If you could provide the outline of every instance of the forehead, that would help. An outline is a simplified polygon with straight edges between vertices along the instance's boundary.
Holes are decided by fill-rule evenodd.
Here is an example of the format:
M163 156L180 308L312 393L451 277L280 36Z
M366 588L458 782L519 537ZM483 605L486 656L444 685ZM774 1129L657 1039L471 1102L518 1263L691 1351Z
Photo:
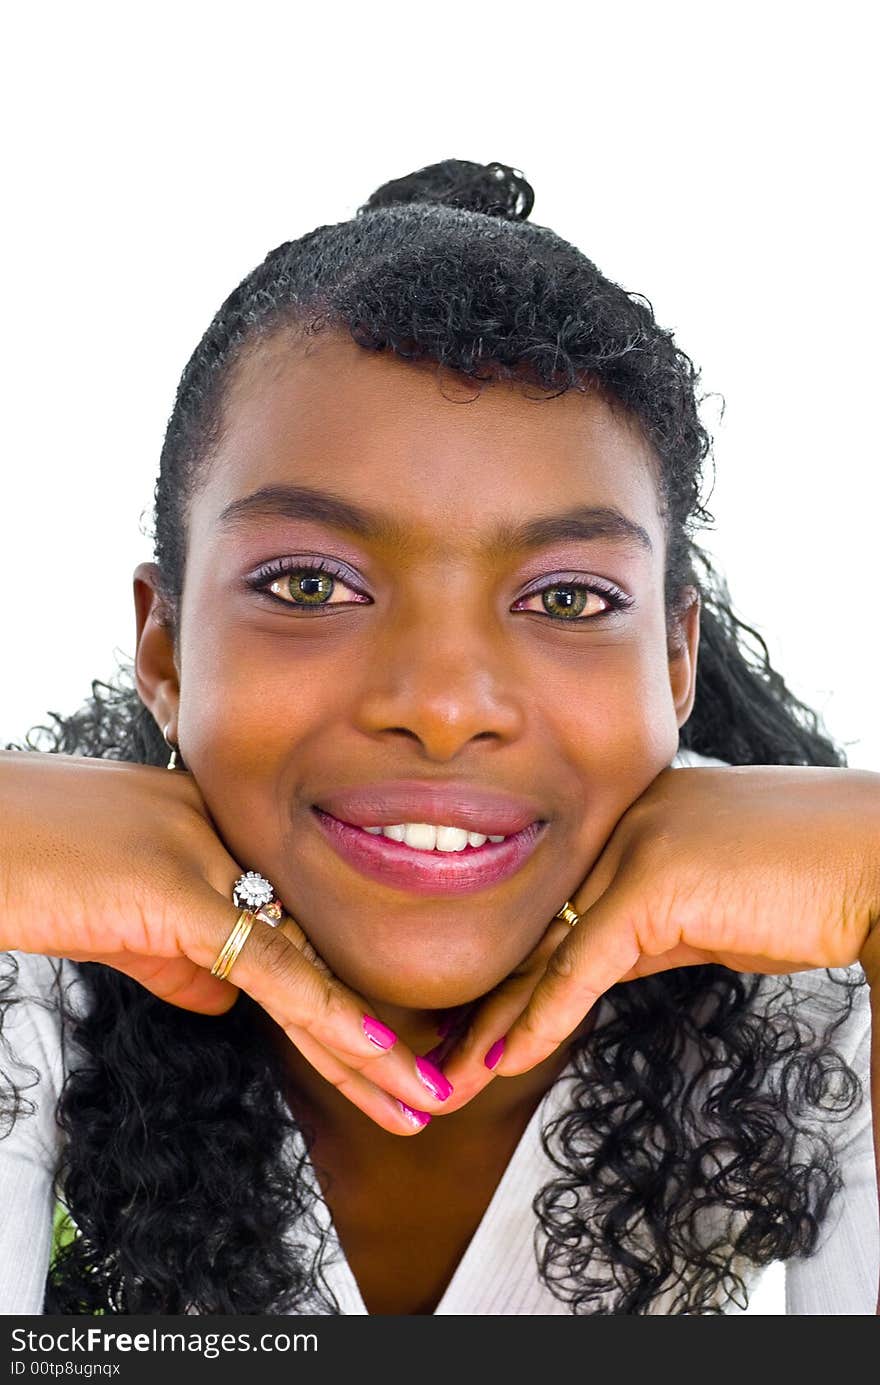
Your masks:
M616 507L643 526L659 541L662 531L659 512L656 457L635 422L595 392L570 391L552 398L521 382L472 382L431 362L407 362L388 352L370 352L345 335L326 331L309 340L282 332L248 352L231 378L224 401L221 440L205 470L191 513L199 529L241 498L270 486L297 485L325 489L393 518L396 542L406 533L416 548L437 541L478 544L487 531L520 524L525 517L585 504Z

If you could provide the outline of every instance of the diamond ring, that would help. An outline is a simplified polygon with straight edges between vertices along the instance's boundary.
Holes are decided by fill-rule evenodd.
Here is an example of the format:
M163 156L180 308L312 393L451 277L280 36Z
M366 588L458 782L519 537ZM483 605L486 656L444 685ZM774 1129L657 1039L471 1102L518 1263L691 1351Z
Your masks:
M235 882L232 889L232 899L238 908L252 912L255 916L273 927L278 927L283 915L283 909L273 885L264 877L256 871L250 870L239 877Z

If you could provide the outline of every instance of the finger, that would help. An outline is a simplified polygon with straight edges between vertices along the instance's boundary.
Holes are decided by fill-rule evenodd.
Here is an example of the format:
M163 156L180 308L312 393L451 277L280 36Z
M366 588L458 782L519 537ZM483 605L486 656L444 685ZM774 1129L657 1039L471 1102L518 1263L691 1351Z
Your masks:
M611 886L619 873L626 846L626 840L618 825L610 836L587 874L569 901L579 915L583 915L595 905Z
M219 980L187 957L164 958L133 953L123 953L99 956L92 955L81 960L94 960L125 973L161 999L180 1008L202 1014L220 1015L230 1010L238 995L237 989Z
M524 1011L507 1034L504 1051L496 1070L502 1076L525 1072L547 1057L568 1037L587 1015L598 998L635 968L642 953L637 924L639 906L637 900L610 889L571 930L569 935L552 954L545 971Z
M231 1008L239 993L238 987L221 981L186 958L165 959L129 953L92 958L127 974L165 1001L201 1013L221 1013ZM378 1124L392 1133L408 1135L416 1133L428 1123L430 1116L401 1102L352 1070L302 1031L289 1030L289 1037L321 1074ZM329 968L316 952L300 927L289 915L278 926L303 955L325 974L329 974ZM216 990L221 991L222 1007L216 1007Z
M450 1098L446 1110L455 1110L469 1101L494 1078L496 1065L488 1062L500 1055L491 1051L499 1036L506 1035L516 1018L522 1013L545 970L550 957L570 930L570 925L561 921L552 921L538 944L520 966L508 977L473 1011L468 1028L443 1064L443 1070L454 1086L454 1095Z
M718 964L752 974L780 974L813 969L811 963L797 964L781 961L772 961L763 956L751 954L730 954L723 952L713 952L695 948L680 942L661 955L654 957L643 954L632 969L625 975L619 978L620 982L626 982L673 969L699 965Z
M423 1128L431 1118L431 1114L421 1109L426 1103L425 1092L419 1092L419 1108L390 1094L395 1089L396 1074L394 1064L386 1064L379 1076L387 1085L387 1091L362 1076L363 1063L358 1071L304 1031L288 1029L287 1033L293 1043L322 1075L379 1124L395 1133L410 1134ZM330 969L317 952L299 923L286 913L277 926L309 962L328 977L332 976ZM415 1059L417 1075L424 1086L426 1075L430 1075L430 1095L443 1101L442 1112L447 1112L451 1086L441 1067L432 1062L432 1054ZM371 1077L377 1070L370 1069Z
M571 924L554 918L533 951L519 968L474 1009L467 1014L467 1028L457 1039L455 1046L440 1044L434 1052L441 1053L443 1069L456 1088L448 1110L456 1109L470 1099L487 1084L486 1071L494 1073L506 1045L507 1032L514 1021L523 1010L545 970L549 958L570 931ZM573 898L573 908L581 914L600 898L613 881L619 868L623 844L621 838L613 834Z
M69 954L73 960L93 960L123 972L166 1002L197 1013L220 1015L232 1008L238 995L238 987L220 980L186 956L166 957L129 952L99 955L83 953L80 957L74 952ZM319 971L329 975L331 970L317 953L301 928L289 915L284 915L278 926L303 955Z
M331 969L320 956L298 922L290 915L285 913L277 926L305 958L320 972L327 976L332 976Z
M619 978L619 982L628 982L664 971L688 966L703 965L718 960L705 952L682 943L676 945L661 955L654 957L642 954L632 968L624 975Z
M432 1120L431 1114L400 1101L361 1074L354 1071L329 1050L324 1048L305 1031L294 1028L287 1031L289 1039L321 1076L378 1125L390 1133L398 1135L410 1135L418 1133Z
M285 1032L303 1031L348 1067L366 1077L412 1109L434 1114L441 1110L450 1084L433 1064L417 1057L372 1011L363 998L349 989L328 971L319 970L301 951L304 934L297 922L288 916L281 927L273 927L256 918L233 964L229 979L221 984L245 990ZM209 887L210 906L198 911L199 931L183 943L192 958L210 970L241 913Z

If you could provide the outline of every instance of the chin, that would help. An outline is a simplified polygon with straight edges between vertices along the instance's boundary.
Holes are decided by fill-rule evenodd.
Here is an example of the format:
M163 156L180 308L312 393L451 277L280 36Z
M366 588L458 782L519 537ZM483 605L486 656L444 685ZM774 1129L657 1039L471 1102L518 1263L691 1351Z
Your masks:
M387 977L378 982L370 989L366 985L357 988L373 1002L417 1011L450 1009L468 1004L486 995L493 987L477 984L469 985L463 982L441 986L427 981L423 987L389 984Z
M502 981L507 973L499 974L496 967L461 967L454 971L447 966L439 973L427 967L375 966L375 958L368 962L362 958L348 963L340 958L337 964L326 958L328 964L340 980L370 1001L415 1010L445 1009L464 1005L484 996ZM518 965L515 959L508 970Z

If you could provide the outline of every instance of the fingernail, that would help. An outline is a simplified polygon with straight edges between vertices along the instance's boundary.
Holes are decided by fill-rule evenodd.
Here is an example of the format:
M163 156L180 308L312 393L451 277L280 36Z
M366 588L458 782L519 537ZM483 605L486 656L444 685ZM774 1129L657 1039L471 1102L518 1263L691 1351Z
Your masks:
M438 1100L445 1101L452 1093L453 1087L442 1071L425 1057L417 1057L416 1066L420 1079L425 1086Z
M396 1033L374 1017L368 1015L364 1015L362 1024L365 1035L374 1045L383 1050L387 1050L393 1047L397 1040Z
M401 1101L397 1102L406 1117L411 1123L421 1129L430 1122L432 1118L430 1114L411 1107Z
M494 1069L500 1060L503 1054L505 1046L505 1036L495 1042L489 1049L484 1058L484 1063L487 1068Z

